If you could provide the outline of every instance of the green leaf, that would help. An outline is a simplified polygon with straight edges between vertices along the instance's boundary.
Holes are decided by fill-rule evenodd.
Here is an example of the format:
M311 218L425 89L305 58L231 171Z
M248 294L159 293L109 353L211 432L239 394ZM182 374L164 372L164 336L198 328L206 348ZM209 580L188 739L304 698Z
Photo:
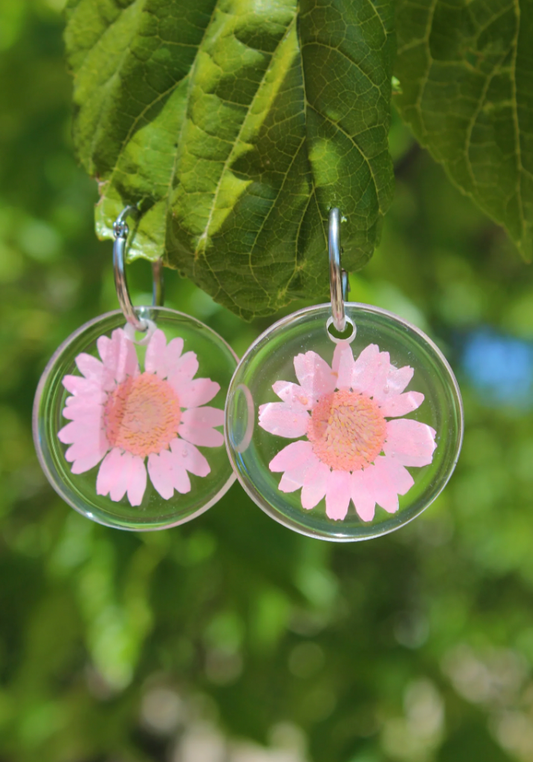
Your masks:
M401 82L403 93L397 96L398 108L418 139L445 168L452 180L492 218L506 227L526 259L532 259L533 248L533 2L525 0L399 0L397 8L398 53L395 73Z
M358 270L372 255L383 215L391 201L393 178L387 144L392 67L391 0L182 0L71 0L68 6L67 51L74 76L75 140L79 157L89 173L99 178L101 199L97 209L97 229L100 237L111 237L111 223L125 204L140 204L141 215L129 257L165 258L166 264L179 269L220 302L243 316L271 313L295 297L327 295L326 227L329 210L337 205L346 219L341 231L345 268Z

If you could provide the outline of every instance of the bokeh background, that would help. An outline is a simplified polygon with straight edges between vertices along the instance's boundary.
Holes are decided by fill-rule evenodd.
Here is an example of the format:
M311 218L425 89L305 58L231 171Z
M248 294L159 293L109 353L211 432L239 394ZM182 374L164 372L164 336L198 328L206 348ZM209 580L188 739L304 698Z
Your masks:
M351 278L352 298L396 311L430 333L456 369L466 404L466 437L459 465L444 495L410 526L380 540L340 547L295 535L267 518L236 485L221 502L194 522L169 531L142 535L123 533L90 523L60 501L41 474L32 445L30 424L33 393L46 362L60 342L83 322L116 307L111 268L111 243L98 243L92 231L96 186L75 163L70 137L70 80L63 61L61 0L1 0L0 15L0 762L441 762L533 761L533 271L521 261L504 233L461 196L395 117L391 140L397 175L396 200L387 218L380 249L365 271ZM270 320L244 324L171 271L167 276L167 303L211 324L241 353ZM138 262L129 271L137 304L149 297L150 268Z

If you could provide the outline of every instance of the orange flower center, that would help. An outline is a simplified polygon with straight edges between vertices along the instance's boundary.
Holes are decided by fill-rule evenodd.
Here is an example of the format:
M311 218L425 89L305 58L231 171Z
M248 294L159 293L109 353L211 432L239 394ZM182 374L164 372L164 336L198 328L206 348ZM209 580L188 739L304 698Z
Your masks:
M364 468L374 461L381 451L386 438L386 422L377 404L366 395L343 390L324 395L313 409L307 433L308 438L313 444L313 451L321 461L335 470L346 471L354 471Z
M109 395L104 411L104 420L107 437L112 447L117 447L143 458L152 453L158 453L168 448L169 444L176 436L181 417L181 411L178 397L169 383L148 372L135 377L130 377L120 384Z

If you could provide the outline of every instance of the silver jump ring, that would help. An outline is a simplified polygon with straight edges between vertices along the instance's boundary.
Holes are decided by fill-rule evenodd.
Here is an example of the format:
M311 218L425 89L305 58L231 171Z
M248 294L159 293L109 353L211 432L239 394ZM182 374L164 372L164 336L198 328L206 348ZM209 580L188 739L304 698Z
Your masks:
M113 262L115 286L119 303L127 322L137 331L144 332L148 327L148 322L138 318L129 293L127 282L125 266L125 252L129 228L125 221L126 216L137 214L138 209L133 206L127 206L119 215L113 224L114 241L113 252ZM161 258L152 263L153 283L153 306L162 306L164 301L163 268Z
M344 332L346 325L346 321L344 305L345 298L349 290L348 277L346 271L342 269L341 264L340 233L340 212L338 208L330 210L329 221L328 248L329 258L331 305L333 324L336 330L340 332Z

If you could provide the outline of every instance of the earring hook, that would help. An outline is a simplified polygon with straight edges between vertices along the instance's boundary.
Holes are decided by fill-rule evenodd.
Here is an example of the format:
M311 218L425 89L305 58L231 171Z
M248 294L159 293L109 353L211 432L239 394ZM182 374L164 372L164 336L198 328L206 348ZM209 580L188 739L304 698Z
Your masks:
M331 305L333 324L336 330L342 333L345 329L346 325L344 302L349 292L349 284L348 275L341 265L340 230L340 209L334 208L330 211L329 218L328 247L329 262Z
M137 207L129 205L124 208L113 224L114 241L113 250L113 262L115 286L119 303L126 320L137 331L143 332L147 330L149 324L146 320L138 318L132 303L128 287L125 266L125 253L129 228L125 221L126 217L136 215L138 211ZM164 302L164 289L162 259L152 262L153 284L153 306L162 306Z

